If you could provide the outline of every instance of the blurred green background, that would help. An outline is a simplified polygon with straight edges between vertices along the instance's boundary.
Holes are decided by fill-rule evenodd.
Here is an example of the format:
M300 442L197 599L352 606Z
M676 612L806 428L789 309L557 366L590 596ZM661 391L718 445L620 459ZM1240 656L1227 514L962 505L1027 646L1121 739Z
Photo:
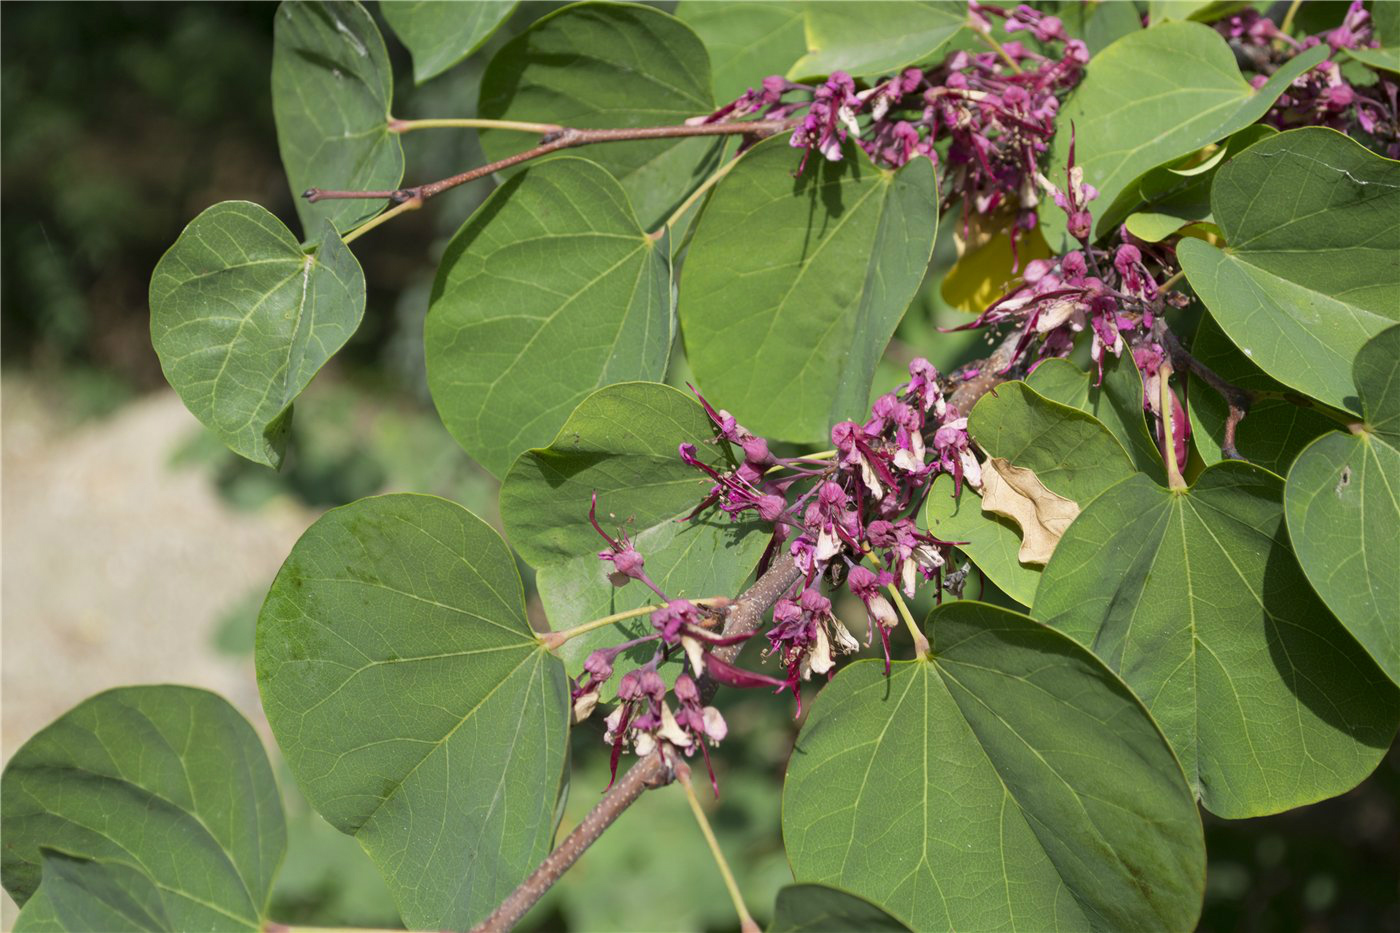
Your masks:
M269 101L272 3L7 3L0 7L0 158L0 346L8 423L11 397L32 401L45 430L62 439L103 424L120 428L123 411L166 390L149 340L146 290L150 270L191 217L218 200L248 198L291 220L294 208L278 160ZM420 336L436 259L451 234L489 190L485 182L459 189L355 244L371 288L364 325L299 402L294 440L283 472L275 474L237 458L190 420L177 445L159 454L172 476L197 472L226 509L256 518L293 507L304 525L323 509L390 488L447 495L495 521L496 482L469 461L441 428L426 393ZM1206 817L1210 867L1202 930L1400 931L1400 754L1393 752L1369 781L1344 798L1273 818L1230 823ZM733 912L679 790L647 794L532 913L525 928L543 930L734 930ZM781 778L795 728L787 701L732 693L721 700L732 735L716 757L724 797L711 815L756 916L766 920L776 889L790 880L779 832ZM396 913L366 856L308 809L282 768L292 839L271 912L284 923L395 926ZM496 46L554 5L526 2L482 54L415 90L407 56L386 31L397 77L396 117L469 116L482 64ZM936 327L964 320L942 303L932 282L926 284L891 347L876 388L888 389L914 355L926 355L942 368L979 353L975 334L940 334ZM253 628L265 581L198 624L205 649L251 679ZM404 136L409 181L432 179L482 161L471 132L439 131ZM574 731L573 780L564 827L580 819L608 781L599 722ZM24 650L14 617L7 618L6 654ZM953 245L942 236L935 264L946 269Z

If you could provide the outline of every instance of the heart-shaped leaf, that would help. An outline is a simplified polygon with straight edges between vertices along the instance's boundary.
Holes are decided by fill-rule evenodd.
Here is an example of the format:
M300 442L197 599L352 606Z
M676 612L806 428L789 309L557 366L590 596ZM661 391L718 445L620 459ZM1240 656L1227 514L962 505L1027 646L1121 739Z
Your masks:
M1229 244L1224 250L1192 238L1179 243L1178 256L1187 279L1230 339L1255 363L1276 380L1335 407L1359 410L1350 364L1364 343L1400 318L1400 163L1382 158L1335 130L1313 127L1282 133L1253 145L1217 172L1211 195L1213 215Z
M790 759L784 792L784 841L797 881L835 884L871 901L913 929L1191 929L1199 912L1204 878L1204 847L1199 816L1179 763L1139 700L1101 662L1071 640L1017 613L961 600L934 611L926 625L933 650L930 659L895 663L888 678L879 661L858 661L844 668L816 699Z
M483 918L523 879L550 847L567 741L570 696L561 663L544 651L527 623L520 579L509 550L492 527L454 503L429 496L401 494L364 499L326 513L298 541L272 586L259 618L256 663L263 704L274 733L307 800L337 829L355 836L385 877L405 923L414 928L467 928Z
M1056 121L1058 129L1045 175L1063 189L1071 134L1076 140L1077 165L1084 170L1085 181L1099 189L1099 198L1089 206L1097 218L1102 217L1126 187L1144 173L1192 153L1258 121L1294 79L1326 58L1326 48L1313 49L1296 56L1277 70L1257 92L1241 74L1228 44L1213 28L1196 22L1170 22L1126 35L1090 60L1085 78L1067 100ZM1051 247L1064 242L1064 214L1057 209L1042 210L1042 228ZM1101 222L1097 229L1101 235L1109 230Z
M689 361L701 386L713 402L735 412L752 431L785 440L824 440L832 423L861 415L867 406L876 364L923 278L934 245L938 202L932 162L917 157L897 171L876 168L859 148L849 144L839 163L812 157L797 182L792 176L802 158L783 135L756 145L715 189L696 226L681 280L679 306Z
M323 227L322 244L314 254L304 253L291 232L267 210L248 202L229 201L207 208L187 226L154 270L149 290L152 340L167 379L190 410L234 451L255 462L280 467L291 419L292 402L359 325L365 306L365 281L358 262L327 222Z
M1343 793L1368 775L1388 748L1400 717L1400 694L1341 628L1303 580L1283 529L1282 483L1276 476L1244 462L1229 461L1207 468L1188 492L1163 489L1140 475L1113 487L1089 504L1062 539L1036 593L1034 615L1086 645L1127 681L1162 726L1204 806L1219 815L1234 819L1273 813Z
M385 20L412 54L415 83L421 84L449 69L481 47L505 21L517 5L517 0L477 0L471 3L454 2L450 0L396 0L379 5Z
M719 103L728 103L752 88L760 87L763 77L783 73L806 52L804 7L801 3L790 0L771 2L764 0L681 0L674 14L693 29L707 49L712 68L715 97Z
M1288 528L1302 568L1317 593L1393 681L1400 685L1400 572L1400 535L1400 438L1395 429L1400 420L1400 327L1389 328L1368 342L1357 357L1353 374L1366 418L1366 429L1350 434L1331 432L1317 439L1304 450L1288 473L1284 502Z
M513 177L491 194L454 237L441 260L431 299L425 334L429 386L442 420L466 450L495 475L503 477L517 455L528 448L548 443L578 403L599 386L634 379L661 379L665 373L673 332L669 248L642 231L622 189L605 170L583 159L565 157L547 161Z
M784 887L778 892L768 933L850 933L855 930L864 933L906 933L910 929L869 901L834 887L818 884L792 884Z
M1121 445L1099 421L1083 411L1044 398L1021 381L1001 385L977 403L969 419L969 433L988 457L1002 458L1017 467L1032 471L1048 491L1075 502L1081 510L1105 489L1133 474L1133 469ZM953 498L953 477L939 475L929 495L923 518L930 533L943 540L961 542L960 548L1000 589L1024 605L1031 606L1041 577L1040 565L1021 563L1022 536L1014 522L985 510L980 495L964 483L960 497Z
M485 118L560 124L580 128L626 128L673 125L714 110L709 60L703 44L688 26L664 12L631 3L576 3L542 17L493 56L482 79L478 112ZM678 138L606 144L588 155L620 181L644 227L654 230L716 166L723 143L711 138ZM480 143L490 159L501 159L535 145L536 140L519 132L483 131Z
M34 736L10 760L0 781L0 823L4 837L2 871L5 890L25 908L27 929L116 929L107 923L125 916L122 926L187 930L261 930L273 878L286 848L286 829L276 784L262 746L247 721L222 698L202 690L171 686L117 688L87 699Z
M1312 440L1335 429L1339 424L1320 410L1279 397L1288 390L1257 367L1228 339L1209 315L1202 315L1191 349L1192 355L1228 382L1245 390L1274 395L1254 400L1236 430L1236 448L1245 459L1281 475L1285 473L1298 455ZM1189 410L1195 447L1206 465L1224 460L1221 449L1229 409L1226 401L1203 382L1192 380Z
M282 160L306 238L321 237L322 222L329 221L342 233L384 208L386 201L347 199L309 202L300 196L309 188L360 190L396 189L402 179L404 163L401 142L389 128L392 99L392 71L383 39L370 14L355 0L297 0L280 4L275 18L272 75L273 110Z
M787 74L795 79L825 76L835 71L845 71L858 78L892 74L909 65L931 62L939 52L968 22L966 11L958 4L938 2L892 2L877 0L858 4L818 2L805 3L808 53L793 65Z
M724 445L708 443L716 436L713 425L697 401L666 385L633 382L600 389L579 405L549 447L528 451L512 467L501 490L501 513L513 546L538 571L537 582L552 628L559 630L656 601L656 596L637 581L616 589L608 582L607 566L596 555L607 546L588 520L591 495L598 495L597 521L610 536L625 530L646 560L646 573L671 597L735 596L756 565L769 537L758 524L747 522L731 523L723 516L702 516L685 523L676 521L696 508L714 483L707 476L681 461L677 448L683 443L695 444L699 458L719 470L729 469ZM642 616L618 629L604 629L572 639L560 651L567 661L578 662L592 649L651 631L650 620ZM650 645L619 657L616 672L652 657Z

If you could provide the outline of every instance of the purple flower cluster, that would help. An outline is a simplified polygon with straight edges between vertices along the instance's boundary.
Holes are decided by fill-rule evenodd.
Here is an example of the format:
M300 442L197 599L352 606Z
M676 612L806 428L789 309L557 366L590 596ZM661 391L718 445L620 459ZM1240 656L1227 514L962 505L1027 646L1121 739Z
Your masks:
M801 711L800 684L815 675L831 675L838 656L858 651L863 645L837 616L822 586L845 587L866 610L865 646L878 634L889 670L889 634L898 624L896 587L912 597L922 581L937 581L941 596L950 543L922 533L914 522L936 474L949 473L957 485L980 486L981 468L968 439L966 418L946 402L939 373L923 358L910 363L910 381L876 400L865 423L841 422L830 433L835 449L817 457L774 457L766 440L745 429L734 417L699 398L717 430L710 442L727 452L729 468L716 468L690 443L679 445L679 457L713 481L707 494L685 521L713 508L733 519L752 518L771 527L770 543L760 563L760 574L784 548L802 576L774 605L766 655L782 666L781 678L736 667L714 652L743 642L748 636L725 637L716 631L725 607L700 607L682 598L668 598L644 572L645 561L624 534L608 535L596 521L596 499L589 518L608 546L599 553L615 586L638 580L662 597L663 605L651 613L652 633L590 654L572 691L576 721L588 718L598 703L600 687L613 677L616 656L641 644L655 644L652 660L618 681L619 706L608 716L606 740L613 748L613 769L625 746L640 754L689 755L723 739L725 726L717 710L701 705L695 684L700 675L729 686L791 689ZM688 668L669 692L657 669L677 650L684 655ZM954 576L948 588L960 593L964 572ZM668 691L679 706L674 712L667 698Z
M761 86L695 122L715 122L759 114L765 119L787 119L803 113L790 144L805 151L797 172L804 170L812 150L831 162L843 159L843 143L854 139L876 162L897 167L920 155L938 161L935 146L946 140L943 202L962 199L965 226L973 215L1006 215L1012 219L1013 248L1016 237L1035 228L1040 199L1035 180L1038 159L1049 147L1061 98L1079 82L1089 55L1083 42L1069 37L1060 20L1023 5L1010 9L974 2L968 5L973 25L990 37L993 19L1004 20L1006 32L1025 31L1044 46L1063 43L1059 57L1047 57L1015 39L984 53L955 52L940 66L926 70L911 68L862 90L848 73L837 71L815 89L772 75Z
M1358 86L1345 78L1335 58L1348 50L1378 47L1370 17L1360 0L1353 0L1341 24L1332 30L1298 40L1283 33L1272 21L1250 7L1217 23L1216 28L1257 73L1250 81L1255 88L1262 87L1280 64L1300 52L1325 43L1332 56L1297 78L1276 102L1262 121L1282 130L1306 126L1327 126L1350 134L1359 130L1373 139L1377 150L1391 158L1400 158L1400 110L1396 100L1400 87L1392 74L1378 72L1375 83Z

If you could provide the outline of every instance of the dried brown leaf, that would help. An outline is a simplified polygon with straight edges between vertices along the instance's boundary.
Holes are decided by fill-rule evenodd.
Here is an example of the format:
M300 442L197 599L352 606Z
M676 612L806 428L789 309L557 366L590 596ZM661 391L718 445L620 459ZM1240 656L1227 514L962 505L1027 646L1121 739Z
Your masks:
M1014 466L1005 458L990 458L983 466L982 510L1012 519L1021 529L1023 541L1017 557L1022 564L1043 565L1047 563L1065 530L1078 515L1080 510L1076 502L1048 490L1032 470Z

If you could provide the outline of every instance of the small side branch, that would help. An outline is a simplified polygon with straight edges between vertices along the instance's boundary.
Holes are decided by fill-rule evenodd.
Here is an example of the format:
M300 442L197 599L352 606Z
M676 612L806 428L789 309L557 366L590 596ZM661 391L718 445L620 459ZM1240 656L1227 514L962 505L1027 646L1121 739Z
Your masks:
M528 911L559 879L600 835L647 789L670 783L671 775L659 753L654 753L638 762L619 779L585 818L498 907L495 911L473 929L473 933L508 933Z
M1179 369L1184 369L1198 376L1227 403L1228 410L1221 447L1222 455L1228 459L1243 459L1236 446L1236 433L1239 424L1247 414L1255 398L1254 394L1227 381L1188 352L1179 339L1170 331L1162 327L1161 340L1174 366Z
M557 128L543 135L538 145L513 155L441 180L411 187L388 190L336 190L310 188L302 196L310 202L337 199L385 199L396 205L415 200L421 202L458 186L502 170L558 151L599 143L674 138L741 135L762 138L791 129L796 124L788 119L744 122L615 129Z

